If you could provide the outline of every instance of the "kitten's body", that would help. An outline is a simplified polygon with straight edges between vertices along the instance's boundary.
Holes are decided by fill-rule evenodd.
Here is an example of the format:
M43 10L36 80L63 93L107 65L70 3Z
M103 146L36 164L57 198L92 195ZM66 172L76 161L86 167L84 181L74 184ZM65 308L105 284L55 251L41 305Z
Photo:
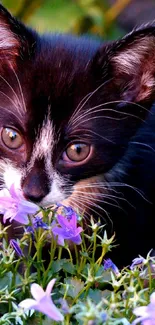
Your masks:
M64 202L85 213L88 224L91 215L105 223L109 234L116 232L116 238L119 245L113 252L113 260L120 265L124 265L130 262L132 258L139 254L145 254L155 246L154 234L155 216L155 178L155 123L153 103L155 98L155 27L151 25L138 29L121 40L116 42L102 45L98 42L87 39L64 35L46 35L40 36L28 29L11 17L7 11L0 6L0 106L1 111L0 120L1 135L0 144L0 151L1 181L2 187L8 187L13 183L21 188L25 197L44 206L58 202Z

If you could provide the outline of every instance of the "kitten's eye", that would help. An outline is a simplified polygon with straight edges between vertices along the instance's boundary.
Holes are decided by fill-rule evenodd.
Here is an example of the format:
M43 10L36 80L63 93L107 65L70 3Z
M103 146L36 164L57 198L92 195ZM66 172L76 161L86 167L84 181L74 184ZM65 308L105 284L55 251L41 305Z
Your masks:
M69 159L70 160L74 162L79 162L83 161L89 156L90 150L90 146L86 144L80 143L76 143L78 144L71 144L66 150L66 154Z
M2 140L5 145L9 148L12 149L18 149L23 143L23 139L21 135L15 130L11 128L7 127L5 128L3 128L1 134Z

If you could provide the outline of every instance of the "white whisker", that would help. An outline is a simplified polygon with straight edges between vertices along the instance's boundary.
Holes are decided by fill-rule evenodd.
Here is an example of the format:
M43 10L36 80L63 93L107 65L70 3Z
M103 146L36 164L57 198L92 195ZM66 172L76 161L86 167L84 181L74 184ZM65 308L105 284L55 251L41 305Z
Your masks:
M120 100L115 100L117 101L111 101L100 104L93 107L89 108L83 112L84 113L78 116L78 117L73 119L72 125L74 125L77 120L79 120L80 117L81 119L90 114L94 111L97 112L101 110L97 110L97 108L106 106L112 104L120 104L118 103L130 104L135 105L135 106L148 112L148 109L147 109L143 106L139 104L133 102ZM119 110L115 112L122 113ZM106 109L102 109L105 111L106 111Z
M0 74L0 78L6 83L13 93L17 100L17 101L19 104L20 106L20 102L18 97L15 91L8 81L1 75Z
M17 74L14 69L12 65L10 63L13 72L16 78L19 88L20 92L23 105L23 107L26 113L26 110L27 112L26 105L23 92L21 84Z
M129 143L133 144L140 145L145 147L149 149L154 152L155 152L155 149L149 145L145 143L143 143L136 141L132 141Z
M137 116L129 113L123 112L118 111L113 109L99 109L101 110L97 110L93 113L97 114L95 113L103 111L105 112L107 111L116 113L120 115L125 115L125 117L120 118L116 118L115 116L115 118L111 116L105 116L101 115L97 116L93 116L87 119L82 119L82 123L81 120L81 118L77 120L77 124L76 122L73 126L72 124L72 130L73 130L78 127L79 124L83 124L91 120L97 119L100 118L115 120L118 120L119 121L127 119L128 115L129 117L133 117L143 122L144 122L144 120ZM88 115L92 114L92 112L88 114Z
M70 123L71 124L72 124L72 120L74 119L77 114L78 116L79 111L83 108L92 96L101 88L106 84L112 80L113 78L110 79L104 82L98 87L93 91L86 95L80 102L77 107L74 111L68 123L68 127ZM87 100L85 100L83 104L83 101L85 99ZM80 106L81 104L82 102L82 106Z

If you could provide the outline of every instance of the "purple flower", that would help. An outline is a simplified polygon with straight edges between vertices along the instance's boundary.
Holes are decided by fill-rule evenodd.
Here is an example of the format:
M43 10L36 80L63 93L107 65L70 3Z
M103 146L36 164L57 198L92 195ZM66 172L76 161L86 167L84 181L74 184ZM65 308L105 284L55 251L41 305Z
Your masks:
M21 302L20 301L19 307L23 308L24 309L33 309L40 312L44 314L50 318L56 321L63 321L64 317L63 316L60 312L59 310L54 304L51 298L51 292L53 287L56 280L57 279L52 279L48 284L45 292L41 286L35 283L31 285L31 293L34 299L26 299Z
M104 260L104 269L105 271L109 269L110 269L117 275L121 274L120 273L118 267L114 264L110 258L106 259L108 260Z
M15 239L11 239L10 242L11 247L15 250L16 254L20 257L23 257L24 255L20 247Z
M15 188L14 184L12 184L10 188L10 190L4 189L0 191L0 213L3 214L3 222L5 223L8 218L11 223L12 219L22 224L26 224L29 222L28 217L29 214L33 214L37 212L40 208L35 204L31 202L25 200L20 190Z
M46 223L42 221L42 217L40 216L35 216L34 220L33 221L33 225L34 229L43 228L41 229L48 230L49 228L49 227Z
M60 298L58 301L61 305L61 310L66 314L68 314L70 312L69 307L67 302L64 298Z
M76 214L75 212L72 207L70 207L57 203L57 207L56 210L60 209L58 208L63 208L63 213L64 211L65 216L67 216L67 219L70 220L71 219L73 214ZM76 215L77 217L78 219L78 216Z
M132 263L130 267L131 270L135 270L134 269L137 265L139 267L145 264L146 260L145 258L144 260L144 258L140 256L141 257L135 258L132 262Z
M65 217L61 215L59 215L57 216L57 220L60 226L54 226L52 229L54 236L58 236L58 244L62 246L64 246L64 240L70 240L76 244L78 244L77 245L81 243L81 238L80 234L83 230L82 227L77 227L77 217L75 213L74 213L70 216L69 220Z
M148 306L144 306L136 307L133 311L134 314L139 317L132 323L134 325L138 323L141 323L143 325L154 325L155 323L155 291L150 297L150 304Z
M37 217L36 215L32 221L32 226L27 226L25 229L25 233L30 233L32 236L33 241L35 239L34 234L36 229L41 228L45 230L51 229L50 228L46 223L42 221L42 217L38 215Z

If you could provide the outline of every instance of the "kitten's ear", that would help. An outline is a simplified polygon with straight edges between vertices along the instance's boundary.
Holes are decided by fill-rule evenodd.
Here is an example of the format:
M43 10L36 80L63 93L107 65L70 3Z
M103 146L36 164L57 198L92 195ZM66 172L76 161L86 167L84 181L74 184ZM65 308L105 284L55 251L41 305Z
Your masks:
M29 49L30 45L34 43L34 40L32 32L16 19L1 5L0 6L0 59L7 59L11 61L15 61L13 60L18 56L22 56L22 54L28 54Z
M102 73L108 75L112 80L116 93L118 90L119 97L124 100L129 101L133 101L137 102L149 100L155 93L155 24L149 24L135 30L120 40L112 44L100 49L96 56L98 63L102 69Z

